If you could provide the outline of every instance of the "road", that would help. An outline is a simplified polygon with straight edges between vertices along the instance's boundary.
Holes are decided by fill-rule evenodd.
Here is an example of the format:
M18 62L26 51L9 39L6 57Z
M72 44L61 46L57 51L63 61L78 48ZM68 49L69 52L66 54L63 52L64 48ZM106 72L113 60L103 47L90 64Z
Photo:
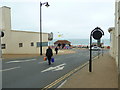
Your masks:
M47 62L45 61L43 61L43 56L41 57L25 59L7 60L3 60L2 65L2 70L0 70L1 73L2 71L2 84L3 88L42 88L46 86L63 76L69 72L82 65L88 61L89 59L89 50L87 49L72 49L78 53L70 54L60 55L56 55L54 56L55 60L56 61L49 66ZM98 55L97 52L93 52L93 55L94 57ZM104 52L106 52L105 50Z

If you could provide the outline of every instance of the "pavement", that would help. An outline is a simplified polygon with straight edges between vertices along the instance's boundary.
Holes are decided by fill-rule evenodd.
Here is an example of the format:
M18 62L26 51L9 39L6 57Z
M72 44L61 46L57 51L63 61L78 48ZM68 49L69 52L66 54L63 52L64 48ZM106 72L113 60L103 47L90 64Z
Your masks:
M80 70L75 73L66 80L65 82L61 84L62 85L58 87L61 88L118 88L118 79L117 66L115 61L116 60L112 58L109 54L110 53L106 53L102 56L101 54L99 58L95 58L92 63L93 67L92 68L92 72L89 72L89 65L88 65L84 67Z

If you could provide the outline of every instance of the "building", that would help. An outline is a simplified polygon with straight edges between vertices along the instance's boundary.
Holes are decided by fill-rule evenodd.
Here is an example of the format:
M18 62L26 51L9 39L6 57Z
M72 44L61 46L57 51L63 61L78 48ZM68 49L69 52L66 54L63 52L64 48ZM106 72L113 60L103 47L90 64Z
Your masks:
M58 45L59 44L68 44L68 45L72 43L67 40L58 40L55 42L53 43Z
M116 56L117 52L116 44L114 43L117 43L117 40L115 32L116 34L115 29L115 27L110 27L108 30L110 34L110 53L113 58L116 59ZM117 64L118 66L118 61L116 60Z
M120 88L120 1L118 0L116 0L115 5L115 27L112 27L107 30L110 32L110 38L111 46L110 44L111 49L110 47L110 53L112 57L116 60L116 62L118 69L118 80L119 90Z
M2 54L39 54L40 52L40 32L36 32L24 31L11 30L11 9L10 7L2 6L4 7L0 7L0 31L3 31L4 33L4 37L1 38L2 52ZM50 33L42 33L42 38L43 52L44 54L48 45L48 34Z

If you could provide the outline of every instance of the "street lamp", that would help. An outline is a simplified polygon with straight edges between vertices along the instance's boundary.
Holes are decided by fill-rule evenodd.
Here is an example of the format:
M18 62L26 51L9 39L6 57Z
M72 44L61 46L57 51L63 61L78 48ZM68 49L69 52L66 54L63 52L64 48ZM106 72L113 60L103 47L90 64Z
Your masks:
M42 22L41 15L42 17L41 13L41 9L42 5L45 5L47 7L51 6L48 4L48 2L41 3L40 1L40 55L42 55Z
M95 29L91 31L90 36L90 53L89 66L89 72L92 72L92 37L96 40L100 40L101 38L104 34L103 30L101 28L97 27Z

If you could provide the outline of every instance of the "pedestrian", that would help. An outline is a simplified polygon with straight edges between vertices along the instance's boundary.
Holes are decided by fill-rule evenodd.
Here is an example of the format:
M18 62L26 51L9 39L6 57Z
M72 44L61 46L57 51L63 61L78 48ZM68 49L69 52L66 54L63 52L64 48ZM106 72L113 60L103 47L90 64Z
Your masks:
M58 45L58 46L60 50L61 45L60 42Z
M62 46L62 48L63 50L66 44L63 43Z
M49 66L51 63L51 58L53 55L52 49L51 49L49 45L48 48L46 51L46 56L48 60Z
M58 53L58 48L56 46L55 50L57 56Z

